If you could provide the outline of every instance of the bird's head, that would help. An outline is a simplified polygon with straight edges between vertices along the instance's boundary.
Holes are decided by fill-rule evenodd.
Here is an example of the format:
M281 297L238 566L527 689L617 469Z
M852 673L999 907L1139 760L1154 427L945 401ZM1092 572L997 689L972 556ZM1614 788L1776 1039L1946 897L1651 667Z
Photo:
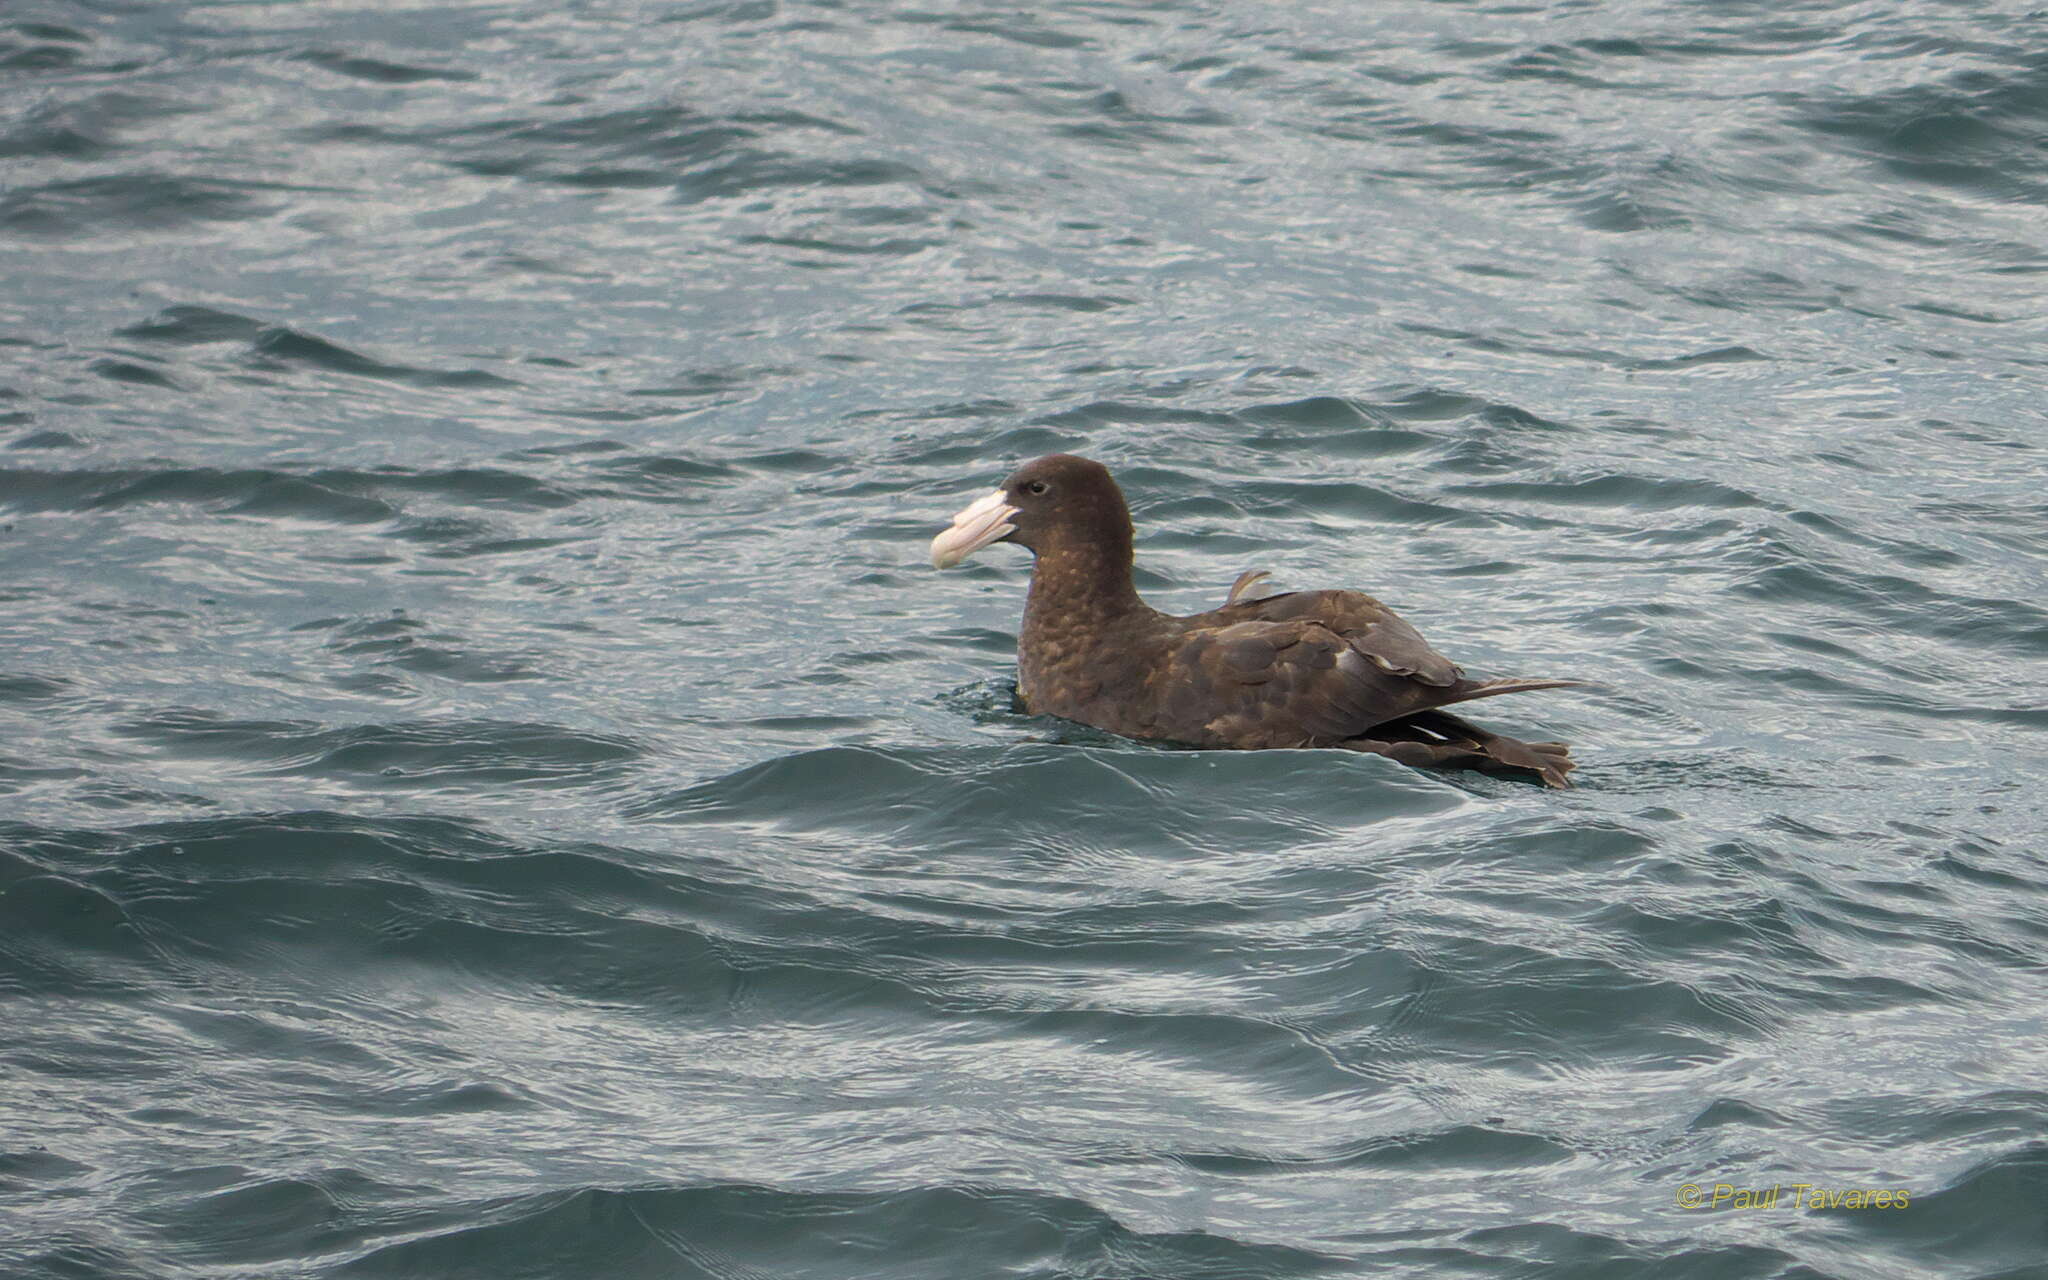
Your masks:
M1052 454L1033 460L1014 471L1000 486L957 513L951 526L932 540L932 564L941 569L955 566L980 549L995 542L1012 542L1042 554L1069 546L1130 546L1131 528L1126 500L1106 467L1089 459L1067 454Z

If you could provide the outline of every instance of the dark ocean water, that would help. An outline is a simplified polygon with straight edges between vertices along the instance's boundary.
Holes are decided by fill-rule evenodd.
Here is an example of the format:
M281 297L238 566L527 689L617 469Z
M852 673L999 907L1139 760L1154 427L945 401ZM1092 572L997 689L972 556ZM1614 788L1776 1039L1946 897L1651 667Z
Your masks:
M1607 1280L2048 1275L2048 10L1977 3L777 3L220 3L9 0L0 22L0 1276L15 1277L1596 1277ZM1012 712L1013 651L1028 560L1004 547L939 576L925 540L1020 460L1058 448L1108 460L1138 511L1142 589L1163 608L1208 608L1242 569L1380 594L1471 670L1598 682L1487 704L1488 723L1578 745L1579 791L1422 773L1347 753L1166 751ZM1795 1208L1792 1185L1905 1191L1906 1208ZM1690 1185L1786 1189L1775 1207L1683 1209Z

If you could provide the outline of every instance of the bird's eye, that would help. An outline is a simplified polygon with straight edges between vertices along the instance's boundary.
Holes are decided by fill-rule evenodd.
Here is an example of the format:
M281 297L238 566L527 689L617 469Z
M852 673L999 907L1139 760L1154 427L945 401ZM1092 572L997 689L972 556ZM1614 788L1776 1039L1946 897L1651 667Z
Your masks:
M1048 491L1049 485L1043 481L1032 481L1027 483L1025 487L1028 492L1034 495L1042 495Z

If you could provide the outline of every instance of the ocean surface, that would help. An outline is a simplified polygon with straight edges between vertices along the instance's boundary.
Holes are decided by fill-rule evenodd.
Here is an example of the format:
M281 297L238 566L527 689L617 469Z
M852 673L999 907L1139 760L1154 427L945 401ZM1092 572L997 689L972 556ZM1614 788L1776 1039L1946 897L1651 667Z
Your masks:
M12 0L0 9L0 1277L372 1277L1749 1280L2048 1276L2048 9L1993 3L1179 0L501 0L485 3ZM1379 594L1474 674L1577 677L1590 685L1484 703L1484 723L1576 744L1578 790L1416 770L1343 752L1195 752L1135 743L1014 709L1014 651L1029 557L1004 546L939 575L927 539L1022 460L1058 449L1106 460L1133 500L1147 598L1179 613L1212 607L1241 570Z

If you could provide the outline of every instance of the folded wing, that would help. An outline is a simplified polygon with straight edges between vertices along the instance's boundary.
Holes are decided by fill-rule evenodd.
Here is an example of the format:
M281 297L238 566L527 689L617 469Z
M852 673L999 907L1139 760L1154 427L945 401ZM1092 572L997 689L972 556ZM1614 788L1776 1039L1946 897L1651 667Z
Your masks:
M1238 603L1185 620L1185 629L1158 673L1157 703L1163 714L1160 735L1199 745L1250 747L1306 747L1335 745L1367 735L1377 725L1459 702L1531 689L1571 686L1571 681L1468 680L1457 666L1430 647L1417 630L1375 599L1353 591L1299 592Z

